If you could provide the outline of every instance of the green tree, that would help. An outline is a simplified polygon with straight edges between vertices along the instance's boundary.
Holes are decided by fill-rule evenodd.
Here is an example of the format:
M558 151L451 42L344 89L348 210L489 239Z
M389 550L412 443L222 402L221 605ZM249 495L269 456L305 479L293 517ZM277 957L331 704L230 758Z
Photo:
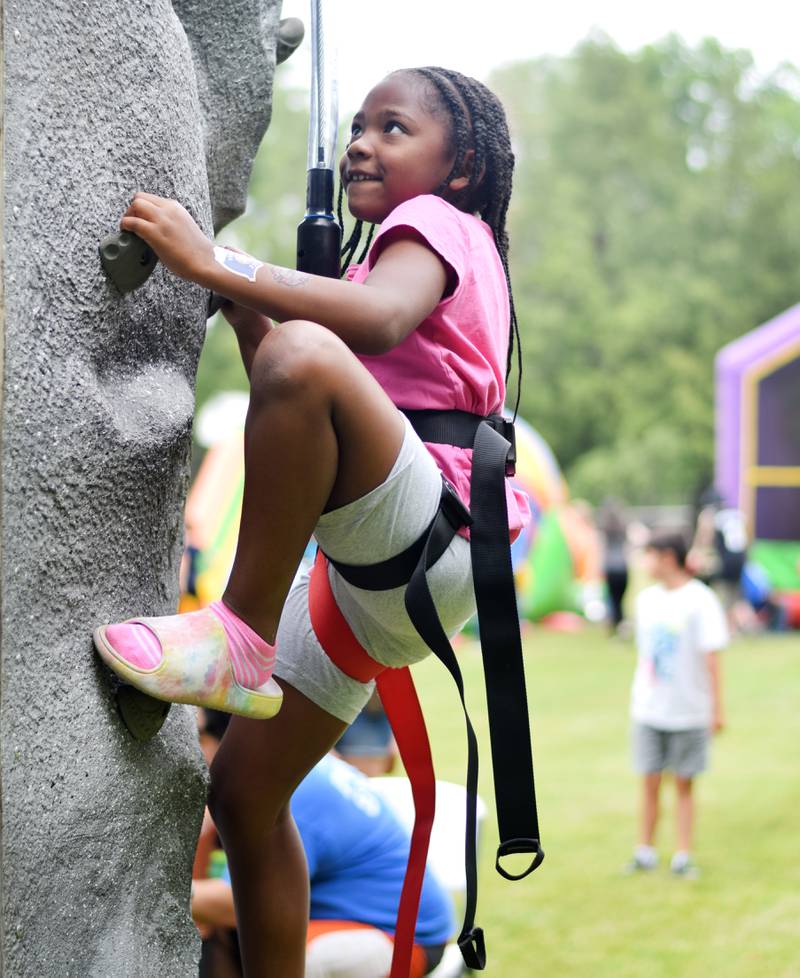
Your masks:
M522 410L554 447L575 492L596 499L611 492L637 502L684 501L713 477L713 356L720 346L798 300L800 105L796 95L799 72L788 67L758 81L748 52L726 50L711 39L692 49L674 36L629 56L605 37L596 35L563 59L547 58L508 67L491 79L508 108L519 162L511 213L512 271L525 353Z

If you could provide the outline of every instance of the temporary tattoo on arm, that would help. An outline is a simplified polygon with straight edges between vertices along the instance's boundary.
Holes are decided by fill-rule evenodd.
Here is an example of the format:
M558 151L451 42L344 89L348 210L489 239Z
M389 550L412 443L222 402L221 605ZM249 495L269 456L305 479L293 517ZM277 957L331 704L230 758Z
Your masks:
M256 274L258 270L264 263L253 257L244 253L233 251L227 248L215 246L214 251L215 261L231 272L245 278L252 283L256 281Z
M309 275L301 272L285 268L274 266L269 266L272 277L277 283L291 288L300 287L306 284L309 279Z

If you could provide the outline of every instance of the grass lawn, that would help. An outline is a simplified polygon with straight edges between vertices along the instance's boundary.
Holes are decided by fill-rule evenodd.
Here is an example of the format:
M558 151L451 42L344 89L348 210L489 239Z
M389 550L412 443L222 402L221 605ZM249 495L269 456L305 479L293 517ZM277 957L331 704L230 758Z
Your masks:
M714 742L712 768L697 783L699 815L695 854L703 874L697 882L673 879L665 866L673 849L672 784L666 784L660 834L662 868L646 876L624 877L621 872L633 845L639 783L628 767L627 704L634 663L633 645L609 640L599 631L588 629L576 635L536 630L526 640L528 692L533 724L535 770L545 862L530 878L512 884L493 872L496 841L487 728L478 647L468 642L458 650L481 747L481 794L491 809L481 839L481 884L478 919L487 936L489 978L800 978L800 638L791 635L738 640L723 659L729 728ZM432 657L414 669L427 719L439 777L464 783L463 722L455 689L445 669Z

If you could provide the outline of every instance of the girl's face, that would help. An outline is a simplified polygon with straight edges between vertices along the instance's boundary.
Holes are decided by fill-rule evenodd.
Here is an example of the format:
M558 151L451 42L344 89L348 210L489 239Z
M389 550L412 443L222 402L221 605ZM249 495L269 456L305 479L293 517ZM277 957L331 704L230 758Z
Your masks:
M347 195L348 207L355 218L378 224L399 204L416 196L436 192L449 175L455 158L444 114L432 114L429 107L433 96L427 92L424 81L409 74L399 73L390 76L370 91L352 123L350 141L340 163L340 176Z

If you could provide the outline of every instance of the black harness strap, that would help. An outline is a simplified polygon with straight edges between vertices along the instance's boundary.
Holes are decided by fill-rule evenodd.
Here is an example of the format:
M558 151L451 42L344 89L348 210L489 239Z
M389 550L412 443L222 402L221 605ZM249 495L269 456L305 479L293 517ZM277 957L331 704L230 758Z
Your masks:
M449 481L443 478L442 493L437 511L433 519L421 536L404 551L378 564L366 565L354 565L328 559L336 568L340 575L352 585L365 590L382 591L407 585L419 563L424 551L426 555L425 571L431 568L446 551L456 533L461 527L471 525L472 519ZM444 513L445 519L438 518Z
M458 943L468 968L482 970L486 960L483 933L474 923L477 902L476 813L478 778L478 751L476 738L465 704L463 680L458 662L440 622L425 573L436 563L460 528L471 526L471 555L486 685L500 843L496 860L497 872L509 879L520 879L532 872L545 856L540 844L521 642L508 535L505 477L512 473L515 461L514 424L499 415L484 418L463 411L404 411L422 441L472 449L471 517L451 485L445 479L438 511L424 534L404 552L381 563L365 566L331 562L350 584L368 590L386 590L407 584L405 603L409 617L423 640L450 671L458 689L465 718L468 751L465 862L467 887L464 921ZM512 874L501 867L502 858L515 852L533 855L530 865L522 873Z
M404 412L422 441L473 449L470 507L472 517L471 534L472 565L487 696L497 815L500 841L495 869L507 879L522 879L539 866L545 855L541 848L521 639L508 534L508 517L505 492L505 477L514 473L516 450L513 423L499 414L484 418L461 411L410 410ZM522 873L510 873L501 864L505 855L531 853L532 861Z
M465 853L466 893L463 925L457 941L467 967L477 971L485 968L486 958L483 930L474 924L477 905L477 806L479 757L477 739L467 711L463 678L458 662L449 640L442 627L428 583L426 570L434 563L429 558L430 543L435 535L431 532L420 559L408 583L405 595L405 604L408 615L421 637L450 672L457 687L465 720L467 739L467 755ZM434 529L438 523L451 540L459 528L471 521L465 509L461 506L466 519L462 522L451 521L441 507L434 521ZM453 497L458 498L451 489Z
M454 409L445 411L416 409L401 409L420 438L425 442L474 449L477 432L480 426L484 424L496 430L507 442L507 459L502 468L504 475L513 475L516 462L516 446L513 422L501 415L492 415L485 417Z
M471 535L472 565L487 696L496 804L500 842L496 860L496 870L507 879L522 879L539 866L545 856L541 847L535 792L530 730L519 620L508 534L508 520L504 481L510 443L490 424L480 424L475 437L470 501L473 520ZM524 872L512 874L501 866L502 857L514 853L529 853L534 857Z

